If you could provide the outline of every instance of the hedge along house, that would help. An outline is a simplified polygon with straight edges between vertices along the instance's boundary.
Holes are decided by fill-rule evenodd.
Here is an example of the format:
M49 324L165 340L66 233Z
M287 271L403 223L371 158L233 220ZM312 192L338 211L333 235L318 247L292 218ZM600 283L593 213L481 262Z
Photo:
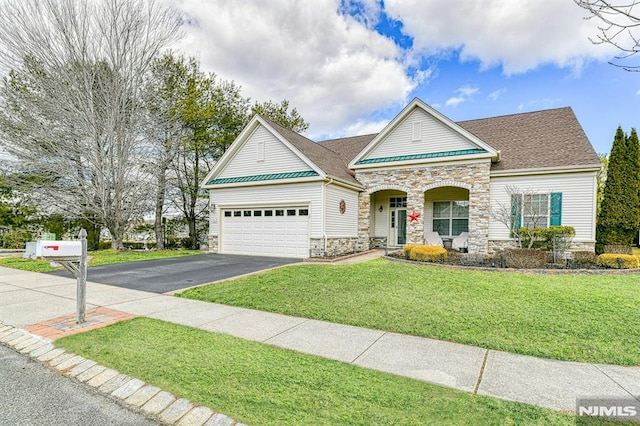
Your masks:
M480 254L515 245L510 233L510 226L540 226L569 225L575 228L574 249L593 250L595 242L596 174L600 167L599 160L571 109L563 108L455 123L418 99L414 99L378 134L336 139L317 143L259 116L253 118L204 180L203 185L210 192L210 220L209 249L213 252L272 256L305 257L333 256L378 247L399 247L409 243L422 244L427 234L436 230L446 243L463 232L468 232L468 252ZM526 208L510 217L513 203L515 198Z

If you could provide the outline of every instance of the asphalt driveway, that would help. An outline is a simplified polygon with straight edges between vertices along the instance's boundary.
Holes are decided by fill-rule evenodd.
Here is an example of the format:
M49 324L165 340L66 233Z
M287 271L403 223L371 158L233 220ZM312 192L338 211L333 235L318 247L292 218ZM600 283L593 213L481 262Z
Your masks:
M101 266L89 267L87 274L88 281L131 289L157 293L164 293L262 270L293 263L299 262L299 259L216 254L199 255L143 261L139 261ZM69 272L63 270L50 273L53 275L70 276Z

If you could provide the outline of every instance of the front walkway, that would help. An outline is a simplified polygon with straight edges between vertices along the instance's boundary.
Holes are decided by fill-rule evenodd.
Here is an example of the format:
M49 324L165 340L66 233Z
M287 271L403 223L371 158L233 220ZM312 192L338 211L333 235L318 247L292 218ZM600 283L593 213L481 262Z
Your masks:
M108 308L114 317L116 311L135 316L144 316L221 333L336 360L478 394L529 403L552 409L574 411L577 398L636 398L640 393L640 367L628 367L589 364L542 359L436 340L227 306L93 283L87 283L87 310L99 307ZM0 322L37 331L35 325L75 312L75 279L0 268Z

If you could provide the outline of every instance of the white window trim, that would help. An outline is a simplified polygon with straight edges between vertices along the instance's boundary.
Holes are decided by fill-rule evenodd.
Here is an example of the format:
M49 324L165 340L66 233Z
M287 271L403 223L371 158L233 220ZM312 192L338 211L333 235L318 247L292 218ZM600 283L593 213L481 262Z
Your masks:
M265 153L265 145L264 141L258 141L257 144L257 160L258 162L262 162L264 161Z
M433 201L433 205L432 224L432 229L436 230L433 226L433 220L449 220L449 234L442 236L448 237L452 237L457 236L452 234L453 226L453 220L456 219L460 220L465 218L467 221L467 229L469 225L469 214L466 218L460 217L453 217L453 204L456 202L468 202L468 200L439 200ZM435 212L435 203L449 203L449 217L436 217Z
M418 141L422 140L422 121L412 122L412 141Z

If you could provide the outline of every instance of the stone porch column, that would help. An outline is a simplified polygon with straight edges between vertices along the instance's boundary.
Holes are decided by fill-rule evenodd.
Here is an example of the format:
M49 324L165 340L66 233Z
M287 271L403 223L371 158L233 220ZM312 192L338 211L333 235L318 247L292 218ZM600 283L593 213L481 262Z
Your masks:
M424 192L420 189L412 189L407 195L407 244L424 244ZM410 217L414 212L419 215L415 221L412 221Z
M358 194L358 240L355 247L357 251L364 251L369 250L370 246L369 242L370 232L370 193L363 191Z
M487 178L476 181L469 193L469 230L468 249L469 253L484 254L488 253L488 241L490 214L489 180L487 175Z

